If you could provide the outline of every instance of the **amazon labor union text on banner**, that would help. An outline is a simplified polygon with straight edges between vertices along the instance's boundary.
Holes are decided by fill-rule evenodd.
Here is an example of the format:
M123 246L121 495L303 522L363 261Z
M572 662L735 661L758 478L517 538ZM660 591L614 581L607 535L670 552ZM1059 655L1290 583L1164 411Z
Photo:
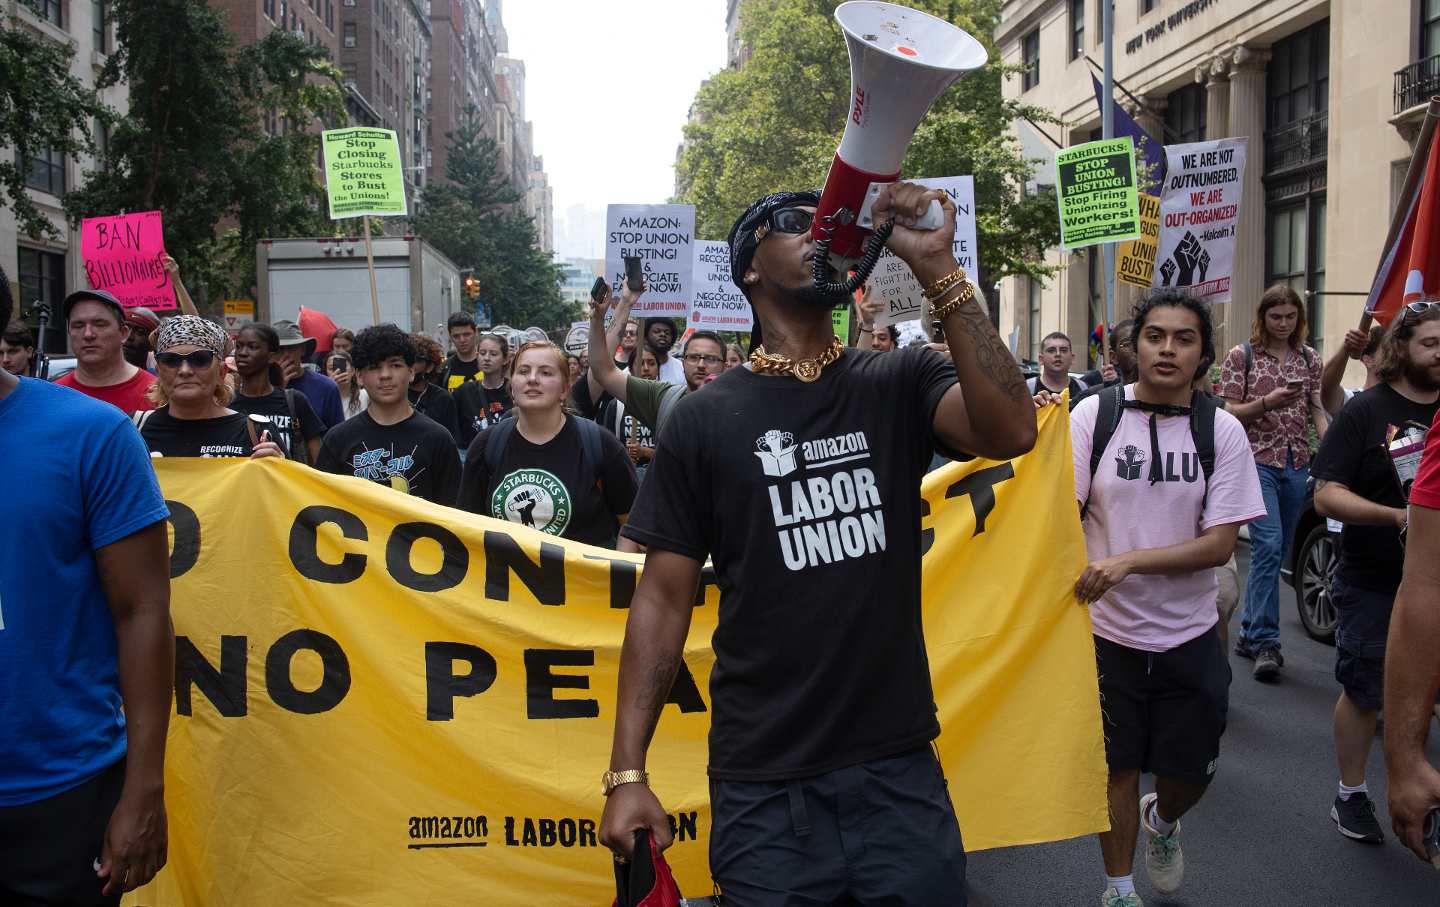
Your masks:
M611 205L607 209L605 279L617 291L626 276L625 256L640 257L647 289L631 311L638 316L688 317L693 296L695 208L690 205Z
M694 286L693 303L686 315L686 329L717 331L749 332L753 324L753 315L749 302L732 279L728 243L702 240L696 242L693 274Z
M880 257L869 281L872 299L879 298L886 306L875 318L876 327L900 323L919 318L923 308L923 289L906 264L887 248ZM921 179L909 181L926 188L944 190L956 207L956 221L952 252L957 262L966 272L971 282L978 280L978 252L976 234L973 175Z
M1139 193L1138 200L1141 229L1141 238L1118 243L1116 250L1116 281L1146 289L1151 288L1159 230L1160 198L1150 193Z
M1138 238L1140 233L1134 150L1132 138L1125 136L1086 143L1061 150L1056 153L1057 191L1062 248L1070 250L1098 244Z
M176 691L165 762L170 859L158 878L125 901L148 907L311 904L386 905L474 903L493 907L608 904L614 895L613 860L598 842L601 773L609 767L620 644L642 559L570 542L520 526L429 504L364 480L327 475L287 461L164 459L155 464L171 512ZM1072 593L1086 556L1075 508L1067 412L1046 407L1034 451L1014 461L953 463L928 475L923 485L924 623L941 733L937 742L966 842L971 851L1088 835L1107 827L1105 762L1090 620ZM679 671L648 756L651 783L677 830L668 856L684 893L709 895L707 746L711 650L720 594L706 569ZM764 533L772 545L804 534L806 546L841 537L857 517L803 501L815 479L769 485L785 501L787 525ZM826 601L779 602L825 615ZM808 436L782 440L801 458ZM862 512L869 522L886 519L879 508Z
M407 214L407 202L404 189L402 160L395 131L386 129L358 127L322 131L322 144L330 218L337 219L364 216L403 216Z
M1211 303L1230 302L1235 250L1248 139L1240 137L1213 141L1166 146L1167 170L1160 206L1160 231L1151 286L1187 289L1192 295ZM1259 242L1260 237L1250 237L1248 241Z

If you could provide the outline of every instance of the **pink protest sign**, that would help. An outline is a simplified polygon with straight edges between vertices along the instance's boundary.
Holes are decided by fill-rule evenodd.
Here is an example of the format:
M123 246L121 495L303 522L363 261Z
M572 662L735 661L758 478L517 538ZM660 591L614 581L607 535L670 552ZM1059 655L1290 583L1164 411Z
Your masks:
M164 244L161 211L150 211L82 219L82 256L90 287L112 293L126 308L142 306L158 311L176 309L177 305L169 274L163 266Z

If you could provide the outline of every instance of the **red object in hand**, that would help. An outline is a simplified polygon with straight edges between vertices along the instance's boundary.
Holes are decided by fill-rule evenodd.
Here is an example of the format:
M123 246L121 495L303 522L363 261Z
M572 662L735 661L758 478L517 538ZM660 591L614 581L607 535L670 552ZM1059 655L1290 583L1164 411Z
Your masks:
M636 831L634 857L629 863L615 863L617 895L611 907L679 907L681 899L677 884L669 867L647 830Z
M320 311L308 309L302 306L299 311L298 322L303 336L317 340L316 351L322 354L328 354L331 350L332 336L338 328L331 318L326 314Z

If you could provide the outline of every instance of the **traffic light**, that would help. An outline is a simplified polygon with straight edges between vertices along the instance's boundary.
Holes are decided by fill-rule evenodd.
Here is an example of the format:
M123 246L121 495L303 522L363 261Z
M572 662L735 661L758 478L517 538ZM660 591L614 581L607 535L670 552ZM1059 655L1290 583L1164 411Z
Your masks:
M480 293L480 286L477 278L472 275L464 278L465 295L467 299L473 301L478 300Z

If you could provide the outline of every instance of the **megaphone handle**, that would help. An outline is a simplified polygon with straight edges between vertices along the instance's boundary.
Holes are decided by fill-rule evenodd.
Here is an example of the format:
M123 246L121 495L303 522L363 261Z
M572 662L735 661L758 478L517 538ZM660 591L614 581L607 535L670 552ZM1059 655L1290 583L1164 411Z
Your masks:
M915 229L936 230L943 226L944 222L943 206L939 200L932 199L926 212L915 224Z

